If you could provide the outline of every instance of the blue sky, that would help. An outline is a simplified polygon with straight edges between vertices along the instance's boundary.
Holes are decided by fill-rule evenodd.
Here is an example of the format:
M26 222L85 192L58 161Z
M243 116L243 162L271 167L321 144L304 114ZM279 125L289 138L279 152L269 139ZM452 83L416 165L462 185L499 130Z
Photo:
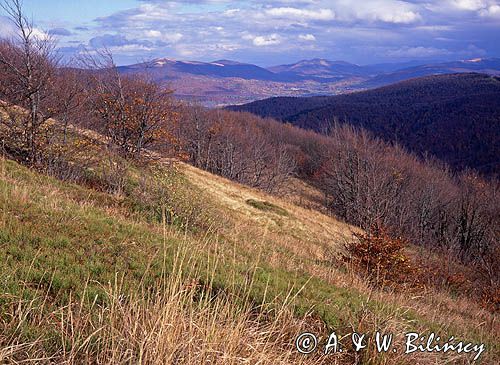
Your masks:
M61 52L69 57L82 51L105 47L111 49L120 65L159 57L209 61L225 58L267 66L316 57L346 61L362 64L416 60L450 60L483 57L500 57L500 0L239 0L180 0L176 1L156 0L23 0L26 13L33 17L39 31L49 31L57 36ZM10 34L10 25L6 18L0 16L0 34Z

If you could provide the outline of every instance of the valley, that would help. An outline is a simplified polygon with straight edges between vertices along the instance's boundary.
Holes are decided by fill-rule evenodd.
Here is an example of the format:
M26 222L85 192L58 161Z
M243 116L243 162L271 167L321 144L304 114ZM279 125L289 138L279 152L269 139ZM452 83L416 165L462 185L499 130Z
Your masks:
M269 117L301 127L319 132L327 132L335 123L344 123L369 130L376 136L391 143L399 144L421 156L430 154L458 170L472 168L487 174L493 175L499 172L498 156L500 155L500 142L498 136L498 129L500 117L500 78L486 75L469 73L421 77L383 87L346 95L296 98L282 97L268 99L242 105L227 108L231 110L251 112L262 117Z

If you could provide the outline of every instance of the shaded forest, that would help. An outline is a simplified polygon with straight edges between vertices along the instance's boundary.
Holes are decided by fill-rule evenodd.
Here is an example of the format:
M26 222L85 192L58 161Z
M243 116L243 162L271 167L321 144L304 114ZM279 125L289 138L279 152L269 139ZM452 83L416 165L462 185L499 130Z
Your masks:
M421 156L429 153L447 163L453 168L459 170L473 168L482 173L489 174L498 174L500 166L498 160L500 153L500 78L479 74L456 74L419 78L373 90L350 94L329 97L293 98L274 98L239 106L230 107L231 110L247 111L265 117L271 117L307 129L311 129L320 132L328 132L335 122L341 122L364 128L388 142L394 142L402 145Z

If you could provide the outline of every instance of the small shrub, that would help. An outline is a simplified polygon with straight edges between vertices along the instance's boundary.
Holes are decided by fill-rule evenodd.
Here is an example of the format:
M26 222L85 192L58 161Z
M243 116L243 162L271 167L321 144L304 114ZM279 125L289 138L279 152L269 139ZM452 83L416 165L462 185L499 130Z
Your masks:
M490 287L488 288L484 288L480 300L482 307L488 310L493 313L500 313L500 288L496 287L497 288Z
M378 287L390 286L394 287L400 284L416 283L417 271L404 251L406 241L400 237L396 238L392 238L384 229L374 228L371 232L362 234L355 234L355 239L345 244L346 254L342 255L342 260L350 265L355 270L360 273L368 279L370 283Z
M479 263L476 264L475 271L479 276L481 278L477 281L480 283L484 283L484 285L474 285L481 288L483 292L482 297L482 303L484 307L493 312L500 313L500 270L498 269L500 266L500 246L498 243L487 250L481 258Z

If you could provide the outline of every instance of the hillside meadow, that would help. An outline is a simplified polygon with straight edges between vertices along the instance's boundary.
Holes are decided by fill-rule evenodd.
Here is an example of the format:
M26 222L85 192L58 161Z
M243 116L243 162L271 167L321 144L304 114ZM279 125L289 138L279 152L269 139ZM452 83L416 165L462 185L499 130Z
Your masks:
M121 192L112 194L76 184L66 183L33 171L3 157L1 167L1 308L0 353L4 362L90 363L270 363L434 363L442 360L468 364L469 358L455 354L379 355L371 347L359 355L349 352L326 356L297 354L293 341L302 330L314 331L325 337L333 328L340 333L385 331L401 335L408 330L435 331L486 344L481 363L494 363L499 358L497 317L460 297L429 289L413 295L370 288L363 280L337 263L334 257L356 229L313 210L302 208L290 202L292 198L279 199L180 163L158 161L149 166L128 166L126 184Z

